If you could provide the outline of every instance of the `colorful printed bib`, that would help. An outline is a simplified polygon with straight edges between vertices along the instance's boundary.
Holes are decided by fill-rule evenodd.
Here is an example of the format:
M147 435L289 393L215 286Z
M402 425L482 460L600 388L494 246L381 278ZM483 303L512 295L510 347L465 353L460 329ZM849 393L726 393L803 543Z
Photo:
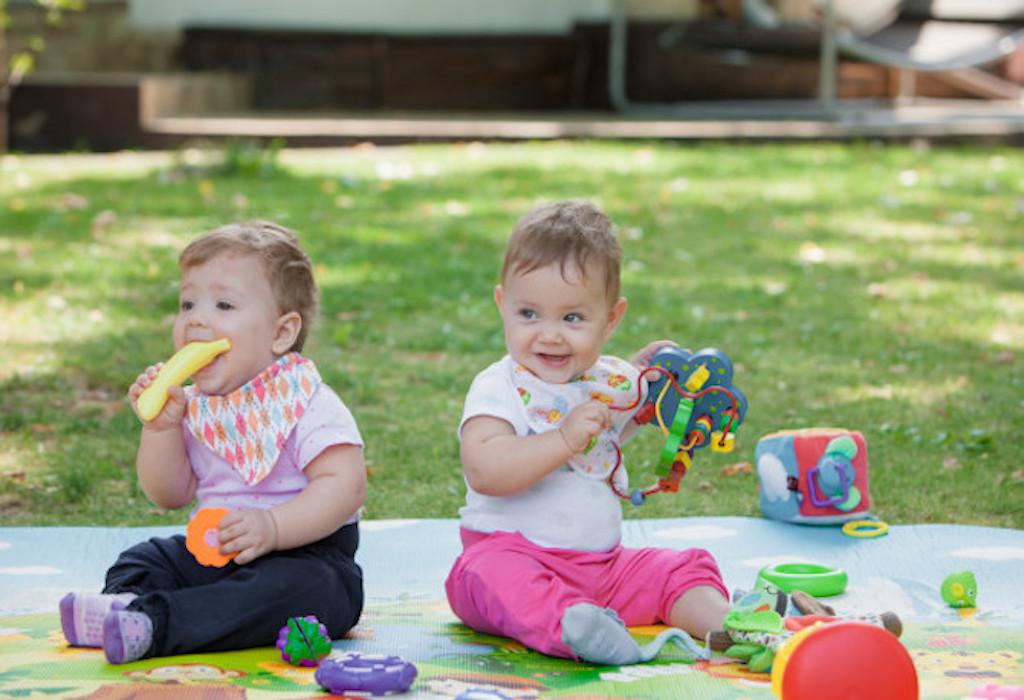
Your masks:
M639 371L628 362L612 356L602 356L597 363L577 379L564 384L552 384L545 382L521 365L515 365L511 378L525 406L528 426L537 434L558 428L572 409L592 398L612 406L626 407L636 399ZM571 458L568 463L576 472L589 478L606 479L619 461L617 443L622 430L636 411L613 411L611 426L600 434L586 451Z
M255 486L271 472L287 439L304 413L312 397L322 380L313 362L294 351L280 358L249 382L231 393L221 396L202 395L193 385L187 388L188 406L185 422L195 438L231 464L248 485Z

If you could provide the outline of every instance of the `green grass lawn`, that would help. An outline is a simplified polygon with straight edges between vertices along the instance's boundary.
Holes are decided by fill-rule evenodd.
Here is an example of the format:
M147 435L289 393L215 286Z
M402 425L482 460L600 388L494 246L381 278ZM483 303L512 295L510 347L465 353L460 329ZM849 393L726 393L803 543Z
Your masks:
M861 430L868 440L874 513L891 523L952 522L1021 528L1024 519L1024 151L975 147L918 148L880 145L762 145L575 142L509 145L455 145L282 152L278 158L240 148L218 153L16 156L3 159L0 183L0 524L147 524L184 522L186 512L163 512L149 504L136 485L134 456L139 427L123 396L140 369L171 354L170 328L176 305L177 253L194 234L231 220L268 217L298 231L317 268L324 306L307 352L353 410L365 436L371 476L366 518L455 517L464 491L454 430L473 374L504 353L501 330L491 297L505 239L518 215L543 200L584 196L598 202L620 226L629 311L607 351L626 356L652 338L671 338L689 347L719 346L731 356L751 407L733 454L700 454L678 495L659 495L626 517L759 514L754 474L727 475L729 465L751 461L759 435L785 428L837 426ZM625 449L635 483L650 483L662 438L649 428Z

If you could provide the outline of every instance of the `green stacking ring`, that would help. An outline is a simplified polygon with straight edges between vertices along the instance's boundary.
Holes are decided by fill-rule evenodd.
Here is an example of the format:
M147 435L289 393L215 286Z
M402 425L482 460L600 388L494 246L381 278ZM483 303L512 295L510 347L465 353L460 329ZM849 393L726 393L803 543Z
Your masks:
M766 581L786 593L799 590L816 597L828 597L838 595L844 592L848 581L847 573L843 570L818 564L806 563L786 563L763 567L758 575L758 588L761 580Z

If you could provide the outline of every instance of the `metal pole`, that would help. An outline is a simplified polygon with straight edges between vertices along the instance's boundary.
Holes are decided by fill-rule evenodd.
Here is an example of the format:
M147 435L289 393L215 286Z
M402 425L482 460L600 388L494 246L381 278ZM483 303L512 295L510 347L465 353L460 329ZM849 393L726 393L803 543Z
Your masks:
M825 0L824 7L825 11L823 21L820 55L819 100L823 111L830 116L834 115L836 111L837 52L836 39L836 20L834 0Z
M626 63L626 48L627 30L624 4L625 0L613 0L610 27L609 45L608 86L610 100L614 108L621 112L627 111L630 106L625 87Z

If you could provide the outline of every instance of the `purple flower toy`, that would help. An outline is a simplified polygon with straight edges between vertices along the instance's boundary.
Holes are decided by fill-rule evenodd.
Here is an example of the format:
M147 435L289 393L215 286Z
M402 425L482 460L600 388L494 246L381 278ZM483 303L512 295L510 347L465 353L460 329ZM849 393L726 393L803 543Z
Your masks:
M375 695L404 692L410 688L417 674L417 667L397 656L389 655L365 655L353 652L338 656L333 656L323 660L315 673L315 681L332 694L342 695L351 692L369 693Z
M303 617L289 617L287 624L279 630L279 634L276 646L281 651L282 659L289 664L311 667L318 665L322 659L330 654L332 647L326 628L315 616L310 615Z

